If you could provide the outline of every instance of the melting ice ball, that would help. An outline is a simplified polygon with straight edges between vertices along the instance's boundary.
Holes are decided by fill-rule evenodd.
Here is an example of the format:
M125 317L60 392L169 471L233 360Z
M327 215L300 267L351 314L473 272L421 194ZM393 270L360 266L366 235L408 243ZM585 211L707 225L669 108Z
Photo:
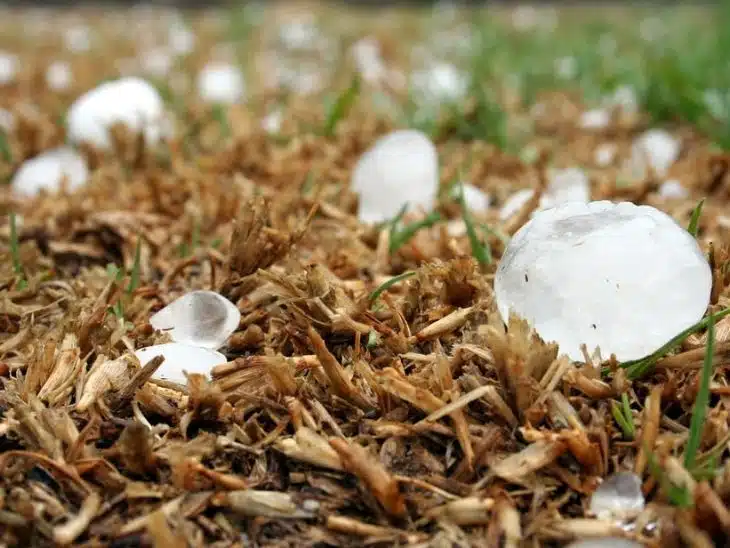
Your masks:
M86 183L89 174L85 159L72 149L68 147L60 147L55 149L48 150L35 157L25 161L15 173L11 182L11 186L15 194L23 196L32 196L37 194L42 190L53 192L60 190L62 181L66 180L68 190L73 190Z
M132 132L143 133L147 143L154 144L164 136L167 122L164 111L164 104L157 90L144 80L134 76L104 83L82 95L70 107L67 118L69 140L74 143L86 142L104 150L111 147L110 128L118 123L125 124Z
M424 133L414 130L398 130L380 138L359 160L353 172L352 185L353 189L359 196L360 200L358 216L363 223L380 223L395 217L403 206L408 204L409 208L421 208L427 211L433 209L437 196L439 178L437 152L433 143Z
M214 62L206 65L199 73L197 79L197 88L200 96L205 102L232 104L242 99L245 92L245 84L243 76L238 67L227 63L219 62Z
M589 512L600 520L617 520L621 521L633 518L643 510L645 505L645 499L641 489L641 480L636 474L629 472L619 472L605 479L592 495L590 501Z
M613 353L621 361L641 358L656 350L677 334L700 320L709 302L712 280L711 270L695 239L666 214L650 206L598 201L586 204L570 203L538 213L515 234L504 253L495 276L496 301L502 318L506 321L512 311L532 323L544 340L558 342L561 352L576 360L582 360L581 344L586 343L589 352L599 345L604 358Z
M155 329L168 332L172 338L176 342L207 348L216 349L224 345L226 341L239 325L241 315L236 306L228 300L215 292L207 291L192 291L177 299L153 315L150 319L150 323Z
M135 351L135 355L139 360L142 366L158 355L162 355L165 359L152 377L182 384L188 383L183 371L190 373L199 373L207 376L213 367L227 362L226 356L217 351L196 346L173 342L143 348Z

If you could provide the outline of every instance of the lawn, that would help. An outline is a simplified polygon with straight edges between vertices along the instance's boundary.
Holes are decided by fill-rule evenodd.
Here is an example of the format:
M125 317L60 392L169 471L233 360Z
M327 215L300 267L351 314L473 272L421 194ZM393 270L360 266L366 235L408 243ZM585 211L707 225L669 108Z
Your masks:
M330 4L277 3L181 12L159 8L9 9L0 13L0 543L9 546L570 546L722 546L730 542L730 317L730 62L730 7L463 7L441 1L430 8L347 8Z

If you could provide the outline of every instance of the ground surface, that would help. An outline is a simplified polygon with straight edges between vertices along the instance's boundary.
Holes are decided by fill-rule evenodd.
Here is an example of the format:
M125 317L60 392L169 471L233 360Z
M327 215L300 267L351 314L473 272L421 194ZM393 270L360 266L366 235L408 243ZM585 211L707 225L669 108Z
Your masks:
M511 11L461 13L444 6L433 12L364 12L314 8L321 34L298 52L284 49L277 41L280 23L297 12L285 8L196 13L185 21L197 36L195 51L176 60L168 74L151 75L175 116L175 138L152 148L120 130L114 154L86 151L93 170L90 184L76 192L18 200L7 187L0 189L0 366L5 388L0 393L0 542L7 545L210 546L410 545L435 546L560 546L579 535L626 534L654 546L721 546L730 539L727 362L729 323L720 321L715 329L715 372L695 468L683 465L707 338L699 331L634 379L615 363L576 365L557 359L556 348L536 338L521 322L504 329L493 302L492 279L506 240L529 216L532 205L500 222L498 208L516 189L541 187L547 167L582 166L591 177L592 197L655 204L686 226L699 199L706 198L697 235L715 270L712 312L727 307L728 179L728 36L722 13L679 8L664 12L584 9L542 13L537 24L516 30ZM14 113L15 125L3 133L0 176L9 181L23 160L64 141L64 113L75 97L104 79L143 71L139 60L164 37L173 20L161 12L15 12L1 16L0 46L21 59L18 75L0 88L0 107ZM423 128L439 146L443 192L438 221L413 233L359 225L349 179L355 160L380 135L402 126ZM212 383L192 376L186 388L147 381L149 371L119 357L166 338L148 325L150 314L191 289L215 289L234 301L242 312L241 325L224 350L230 362L214 370ZM685 199L659 197L657 177L627 182L619 169L635 136L646 128L664 126L683 141L680 157L667 174L690 190ZM619 469L632 469L642 478L648 505L632 532L586 515L587 500L601 478ZM194 74L208 59L226 57L246 68L248 100L230 107L211 107L196 99ZM451 61L473 79L464 99L432 103L404 86L410 70L434 57ZM447 235L445 220L461 219L461 210L446 191L460 176L493 195L493 207L476 217L478 242ZM362 81L356 92L349 46L368 34L376 38L393 73L379 87ZM607 128L579 130L579 115L623 83L634 87L640 110L616 112ZM70 89L49 90L43 77L49 61L66 59L74 72ZM89 51L68 51L62 36L67 29L86 25L92 37ZM615 143L617 158L605 167L596 165L596 146ZM285 64L299 93L268 81ZM280 132L267 133L260 121L276 110L282 112ZM371 293L393 277L414 271L377 296Z

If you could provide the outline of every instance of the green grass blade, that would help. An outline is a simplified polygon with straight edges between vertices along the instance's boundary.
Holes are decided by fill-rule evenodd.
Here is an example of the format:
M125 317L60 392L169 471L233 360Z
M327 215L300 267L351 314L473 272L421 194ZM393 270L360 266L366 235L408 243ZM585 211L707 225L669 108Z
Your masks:
M688 336L704 329L708 326L710 321L715 322L724 317L730 314L730 308L726 308L701 320L680 333L653 353L641 359L628 361L621 363L621 367L627 370L628 377L633 380L642 377L652 370L657 361L679 346Z
M359 76L355 75L350 85L335 101L327 114L323 130L324 135L331 137L334 133L335 128L339 121L345 117L351 108L360 92L360 81Z
M386 281L377 288L370 294L369 299L370 303L375 302L380 296L384 292L394 285L398 283L415 275L415 271L408 271Z
M705 200L703 199L698 202L698 203L693 210L691 215L690 222L688 226L688 231L692 236L696 238L698 233L699 225L699 221L701 214L703 206Z
M713 371L713 357L715 342L714 318L709 316L707 339L706 348L703 365L701 373L700 384L695 403L692 416L688 441L685 453L685 468L691 471L694 467L701 440L704 424L706 414L709 403L710 391L710 381Z
M441 220L441 215L437 212L432 212L424 218L408 225L399 230L392 230L390 239L389 250L391 254L396 252L401 247L409 241L419 231L424 228L428 228L434 225Z
M460 183L459 199L462 210L463 221L464 221L468 238L469 238L472 254L481 265L487 265L491 264L493 260L490 247L487 243L481 243L477 235L471 215L464 198L463 183Z
M137 241L135 252L134 260L130 276L130 282L127 290L127 294L130 295L138 288L140 283L141 255L141 236Z
M22 276L24 272L20 257L19 242L16 223L16 216L13 211L10 215L10 242L11 254L13 265L13 270L16 275Z
M624 438L628 440L632 440L634 436L634 432L632 430L632 424L628 422L626 418L622 409L621 405L614 401L612 401L611 410L613 416L616 422L622 430Z

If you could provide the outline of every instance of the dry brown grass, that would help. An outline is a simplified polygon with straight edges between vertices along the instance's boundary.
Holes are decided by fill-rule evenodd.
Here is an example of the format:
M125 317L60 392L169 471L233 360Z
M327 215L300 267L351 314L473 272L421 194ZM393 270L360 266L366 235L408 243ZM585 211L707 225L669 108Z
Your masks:
M602 476L627 467L641 475L649 504L638 521L655 526L629 533L654 546L709 545L730 539L730 470L724 457L728 439L728 319L718 325L717 372L701 450L719 447L721 473L711 481L696 482L675 458L686 440L704 342L700 336L687 340L682 353L659 362L657 373L633 383L618 371L602 379L598 365L575 366L516 319L504 327L496 311L491 288L495 265L481 268L471 257L467 237L449 238L440 225L422 232L390 256L387 232L361 226L354 215L356 199L346 186L357 155L393 125L362 100L330 139L305 129L325 118L319 98L293 99L286 108L281 138L272 138L259 128L260 116L276 97L254 86L252 105L231 108L228 138L192 95L176 110L178 137L152 150L121 130L114 154L86 151L94 170L90 184L79 192L17 201L7 188L0 189L0 212L17 211L25 287L11 267L8 223L3 220L0 268L0 410L0 541L5 545L148 546L308 546L312 545L529 546L556 545L577 536L624 533L615 525L585 516L586 501ZM166 339L147 323L151 313L193 288L219 290L240 308L242 321L225 350L229 362L214 369L211 380L192 374L185 387L148 379L160 363L138 364L130 351ZM684 127L685 151L670 173L692 189L691 199L667 202L655 195L657 180L619 187L616 167L590 169L594 198L622 198L661 207L685 224L698 196L709 196L701 222L701 241L713 244L716 272L712 306L727 306L728 158L708 151L706 141ZM73 97L113 71L113 59L130 55L128 42L110 40L107 47L72 59L77 78L74 88L59 97L42 86L41 67L53 54L53 42L21 51L26 67L18 83L0 89L0 105L17 112L19 124L9 138L12 161L0 163L0 174L7 176L24 160L64 139L58 116ZM497 206L516 189L540 185L545 163L528 164L483 142L455 142L446 123L439 142L444 185L462 169L466 178L494 195ZM643 119L621 119L600 135L576 131L579 102L563 94L545 97L549 112L538 125L531 144L558 164L593 164L593 150L598 142L616 142L622 157ZM677 484L687 486L695 502L690 510L671 506L646 467L650 450ZM104 269L109 262L129 270L139 241L141 285L130 296ZM629 394L638 435L627 441L611 416L611 400ZM383 282L409 269L415 276L394 286L373 303L368 295ZM197 21L203 46L186 69L201 63L217 32ZM439 207L445 218L459 218L459 206L446 202ZM509 233L528 217L528 209L500 228ZM121 299L124 303L124 322L107 310ZM198 233L199 245L183 257L179 250ZM496 206L482 220L499 227ZM497 260L503 245L496 236L490 242ZM563 102L571 115L556 115ZM301 191L310 173L315 184Z

